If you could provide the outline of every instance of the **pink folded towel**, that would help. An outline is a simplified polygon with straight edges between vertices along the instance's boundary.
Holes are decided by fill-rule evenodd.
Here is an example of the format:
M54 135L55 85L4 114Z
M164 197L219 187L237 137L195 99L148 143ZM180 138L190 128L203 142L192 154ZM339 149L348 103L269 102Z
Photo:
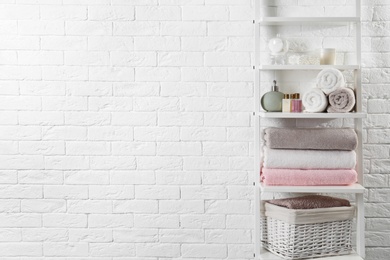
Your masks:
M357 174L355 170L351 169L284 169L266 168L262 168L261 178L263 182L267 185L284 186L316 186L339 185L349 185L357 182Z

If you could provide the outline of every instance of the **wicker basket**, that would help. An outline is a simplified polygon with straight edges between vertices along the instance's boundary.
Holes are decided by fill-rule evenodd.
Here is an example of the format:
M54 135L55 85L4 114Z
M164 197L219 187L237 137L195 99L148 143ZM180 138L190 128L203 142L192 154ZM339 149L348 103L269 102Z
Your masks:
M275 212L270 212L268 203L266 203L266 209L261 221L262 227L262 232L261 237L263 247L275 254L285 259L300 259L320 257L342 255L349 254L352 249L351 240L352 220L355 210L353 206L311 210L292 210L272 205L272 210ZM301 214L303 211L309 211L309 214ZM283 214L277 213L279 207ZM319 222L320 217L324 220ZM334 210L334 214L332 216L332 210ZM305 216L302 218L298 215Z

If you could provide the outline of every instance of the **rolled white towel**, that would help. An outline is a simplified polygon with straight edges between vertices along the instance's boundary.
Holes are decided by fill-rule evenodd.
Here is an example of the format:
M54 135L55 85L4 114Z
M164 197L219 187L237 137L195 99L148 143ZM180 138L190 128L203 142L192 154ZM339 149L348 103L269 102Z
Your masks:
M317 76L317 87L321 89L325 94L328 94L336 90L345 86L345 80L343 75L339 70L332 68L328 69L325 69L321 71L320 72Z
M327 108L327 112L332 113L343 113L350 112L353 108L354 107L356 102L355 95L353 90L349 88L341 88L329 94L328 98L329 100L329 107Z
M322 112L327 108L328 104L328 100L326 96L321 89L314 88L304 93L302 100L302 103L305 108L305 112L309 112L313 113Z

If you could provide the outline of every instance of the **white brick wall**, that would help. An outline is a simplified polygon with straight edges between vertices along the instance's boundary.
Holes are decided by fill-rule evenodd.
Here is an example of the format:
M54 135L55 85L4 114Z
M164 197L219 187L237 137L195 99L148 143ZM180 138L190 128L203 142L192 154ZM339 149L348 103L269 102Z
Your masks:
M251 67L253 56L252 0L0 0L0 259L81 259L104 260L227 259L251 259L253 252L253 207L251 182L253 165L253 128L250 115L253 102L253 80ZM363 0L363 48L363 90L369 115L365 123L365 178L368 189L366 198L367 260L386 260L390 252L390 177L390 133L389 48L390 2L386 0ZM340 15L351 6L351 0L279 0L283 6L278 12L282 14L293 9L300 14ZM304 34L309 47L318 46L318 35ZM335 29L336 36L344 37L348 46L348 33L343 29ZM321 32L325 45L335 41L327 32ZM299 36L294 28L288 34L299 42ZM325 3L333 6L325 9L320 6Z

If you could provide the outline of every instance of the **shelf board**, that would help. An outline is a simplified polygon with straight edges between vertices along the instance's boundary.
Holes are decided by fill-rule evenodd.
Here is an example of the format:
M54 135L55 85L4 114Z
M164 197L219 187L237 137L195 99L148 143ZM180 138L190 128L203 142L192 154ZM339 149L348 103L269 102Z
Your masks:
M283 192L306 193L348 193L353 194L360 193L364 193L365 188L362 185L358 184L354 184L346 186L268 186L263 183L259 183L260 190L263 192Z
M293 118L297 119L302 118L302 119L307 118L307 119L311 118L322 119L327 119L348 118L366 118L367 114L365 113L358 112L342 113L299 113L290 112L292 113L274 112L265 112L261 111L263 112L257 112L254 114L263 118Z
M333 68L341 70L356 70L360 69L360 65L261 65L257 67L257 68L261 70L308 70L321 70L331 68Z
M257 21L261 25L315 25L328 24L343 25L347 25L351 23L355 23L360 22L360 17L264 17Z
M358 253L352 252L351 254L338 256L333 256L317 258L311 258L309 259L324 260L362 260L364 259L357 254ZM268 251L264 249L262 249L260 255L261 256L257 256L256 259L267 260L284 260L284 259L280 257L275 255Z

